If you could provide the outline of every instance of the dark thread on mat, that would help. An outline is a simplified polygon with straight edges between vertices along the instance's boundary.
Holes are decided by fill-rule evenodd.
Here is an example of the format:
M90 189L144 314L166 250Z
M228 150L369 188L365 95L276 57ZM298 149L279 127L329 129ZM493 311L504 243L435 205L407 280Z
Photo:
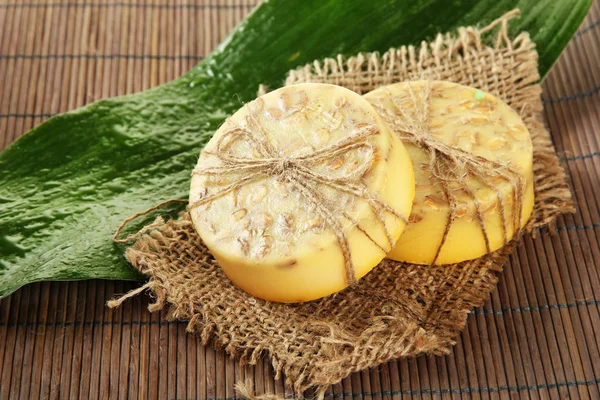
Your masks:
M0 326L11 327L82 327L105 326L151 326L155 325L159 326L182 325L187 325L188 321L62 321L58 322L26 322L4 323L0 323Z
M560 157L559 159L562 161L572 161L590 158L597 156L600 156L600 151L596 151L588 154L566 157Z
M257 4L239 5L200 4L192 4L190 3L177 5L152 3L148 4L139 4L124 2L119 2L99 4L91 4L75 2L65 2L63 3L54 3L40 4L36 3L6 4L0 4L0 8L70 8L82 8L93 7L100 8L123 7L145 9L151 8L162 9L245 9L252 9Z
M38 114L34 113L9 113L7 114L0 114L0 118L49 118L56 115L58 114L50 113L42 113Z
M560 231L565 230L575 230L590 229L594 229L600 227L600 223L594 223L590 225L583 225L563 226L559 227L556 229Z
M577 38L599 26L600 26L600 19L595 21L589 25L581 29L577 32L575 34L573 37L573 39Z
M479 315L484 315L488 314L499 315L516 312L516 313L529 312L534 312L542 310L564 309L577 308L575 307L585 306L600 305L600 301L596 300L584 300L573 303L552 304L537 306L530 306L511 308L504 308L500 310L489 309L479 310L474 310L470 312L470 314Z
M4 322L0 322L0 327L66 327L109 326L154 326L187 325L187 321L83 321L41 322L33 321L31 322L14 322L8 323ZM507 308L499 310L488 309L482 310L474 310L469 313L476 315L482 315L486 314L501 315L507 313L511 313L534 312L547 309L558 309L573 308L581 306L587 306L600 305L600 300L586 300L573 303L543 305L539 306L530 306L511 308Z
M373 397L408 395L416 395L431 394L435 395L448 394L479 393L496 393L506 391L516 392L527 391L538 391L542 389L556 389L562 387L593 386L600 383L600 378L596 378L592 380L583 380L560 382L547 384L545 383L533 385L512 386L484 387L463 388L451 389L453 388L390 391L353 393L325 393L324 398L341 398L350 397L354 398ZM297 398L300 400L310 400L313 398L307 397L297 397L289 394L278 397L289 399ZM232 397L225 398L208 398L208 400L240 400L240 398Z
M142 60L146 59L157 60L189 60L198 61L203 59L203 56L187 55L146 55L124 54L19 54L9 55L5 54L0 56L0 60L3 59L138 59Z
M573 100L579 99L592 96L600 91L600 86L597 86L586 92L577 93L572 95L556 98L542 99L542 103L546 104L549 103L556 103Z
M476 387L472 388L446 389L431 389L413 390L391 391L355 393L331 394L325 394L325 397L332 397L336 398L345 397L356 397L360 398L368 396L375 397L379 397L389 395L403 395L440 394L482 393L480 392L495 393L503 391L509 391L518 392L527 390L532 391L537 391L541 389L553 389L562 387L590 386L600 383L600 378L596 378L592 380L583 380L564 382L560 382L548 384L543 384L516 386L509 386L505 385L496 387Z

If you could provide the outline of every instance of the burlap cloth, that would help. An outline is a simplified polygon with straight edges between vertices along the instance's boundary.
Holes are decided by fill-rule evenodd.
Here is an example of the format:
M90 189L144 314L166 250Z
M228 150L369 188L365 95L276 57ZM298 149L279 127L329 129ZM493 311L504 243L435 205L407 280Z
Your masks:
M148 307L153 312L168 306L170 319L189 320L188 331L198 333L204 342L213 341L244 362L255 363L261 355L270 358L278 379L282 374L298 395L308 388L317 388L317 395L322 395L327 387L354 372L378 365L394 358L416 356L422 354L440 355L448 353L466 322L469 311L483 303L498 281L498 274L515 246L514 240L500 250L476 260L448 266L423 266L385 260L355 286L328 297L304 304L278 304L257 299L236 288L223 273L194 230L187 212L182 212L178 219L157 219L149 232L142 235L125 253L128 261L149 278L148 284L109 305L115 306L125 299L148 288L157 301ZM507 38L507 22L517 12L511 12L485 28L466 27L459 29L457 34L439 34L432 42L390 50L384 54L366 53L345 60L342 56L315 62L291 72L285 83L320 82L341 85L362 94L380 86L406 80L423 79L445 80L482 89L502 99L520 114L532 136L534 148L535 204L533 216L525 231L530 233L553 222L559 214L573 211L570 194L563 171L541 117L542 108L535 46L526 32L512 39ZM254 396L249 387L242 387L241 395Z

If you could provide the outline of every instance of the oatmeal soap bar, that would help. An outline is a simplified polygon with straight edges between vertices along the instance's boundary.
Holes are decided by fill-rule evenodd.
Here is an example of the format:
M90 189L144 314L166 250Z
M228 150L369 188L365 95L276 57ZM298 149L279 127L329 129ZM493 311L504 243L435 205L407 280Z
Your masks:
M497 98L474 88L442 81L415 81L395 84L378 89L364 96L378 111L383 118L403 141L412 159L415 171L416 193L409 225L388 257L400 261L423 264L450 264L473 259L500 248L513 237L515 232L525 225L531 215L534 199L532 164L532 144L529 132L517 113Z
M409 217L414 196L414 176L410 158L401 141L393 134L368 102L356 93L337 86L321 84L298 84L271 92L247 104L227 120L203 150L192 177L189 208L195 228L226 274L238 287L259 298L282 302L310 301L336 292L359 280L382 260L403 231Z

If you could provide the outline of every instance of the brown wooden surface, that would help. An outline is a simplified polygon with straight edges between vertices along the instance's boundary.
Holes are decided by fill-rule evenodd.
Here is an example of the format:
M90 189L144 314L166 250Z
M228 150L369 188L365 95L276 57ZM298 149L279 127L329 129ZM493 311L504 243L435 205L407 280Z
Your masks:
M326 397L350 399L434 398L453 399L480 398L600 398L600 0L592 11L544 84L547 123L570 176L578 213L558 220L559 232L553 237L544 232L535 239L527 237L506 267L497 290L485 306L474 311L451 356L395 361L373 370L355 374L331 388ZM140 295L113 312L105 307L106 300L135 286L127 282L85 281L73 283L44 283L28 285L0 303L0 399L74 398L234 399L234 383L247 377L254 380L257 390L289 394L265 362L254 367L242 367L219 350L199 345L195 337L185 333L185 323L167 322L164 315L152 314L145 310L147 299ZM54 0L50 2L0 0L0 150L47 117L105 97L139 91L178 77L214 48L251 9L256 0L186 1L113 1Z

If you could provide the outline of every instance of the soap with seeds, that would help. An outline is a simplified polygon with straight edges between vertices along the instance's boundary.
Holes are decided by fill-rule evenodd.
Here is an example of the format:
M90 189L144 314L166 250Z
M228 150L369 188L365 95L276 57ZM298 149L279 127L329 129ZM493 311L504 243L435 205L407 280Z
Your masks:
M312 300L334 293L356 282L378 264L398 239L408 220L414 195L414 177L411 160L401 141L393 134L368 102L356 93L338 86L322 84L300 84L283 88L266 94L247 104L225 121L202 152L192 176L189 209L194 227L228 277L241 289L259 298L281 302L299 302Z
M412 212L408 226L388 256L395 260L421 264L450 264L473 259L500 248L527 222L532 212L534 199L532 162L533 158L530 134L518 114L496 97L477 89L443 81L413 81L394 84L377 89L364 96L375 108L405 145L413 162L415 171L416 191Z

